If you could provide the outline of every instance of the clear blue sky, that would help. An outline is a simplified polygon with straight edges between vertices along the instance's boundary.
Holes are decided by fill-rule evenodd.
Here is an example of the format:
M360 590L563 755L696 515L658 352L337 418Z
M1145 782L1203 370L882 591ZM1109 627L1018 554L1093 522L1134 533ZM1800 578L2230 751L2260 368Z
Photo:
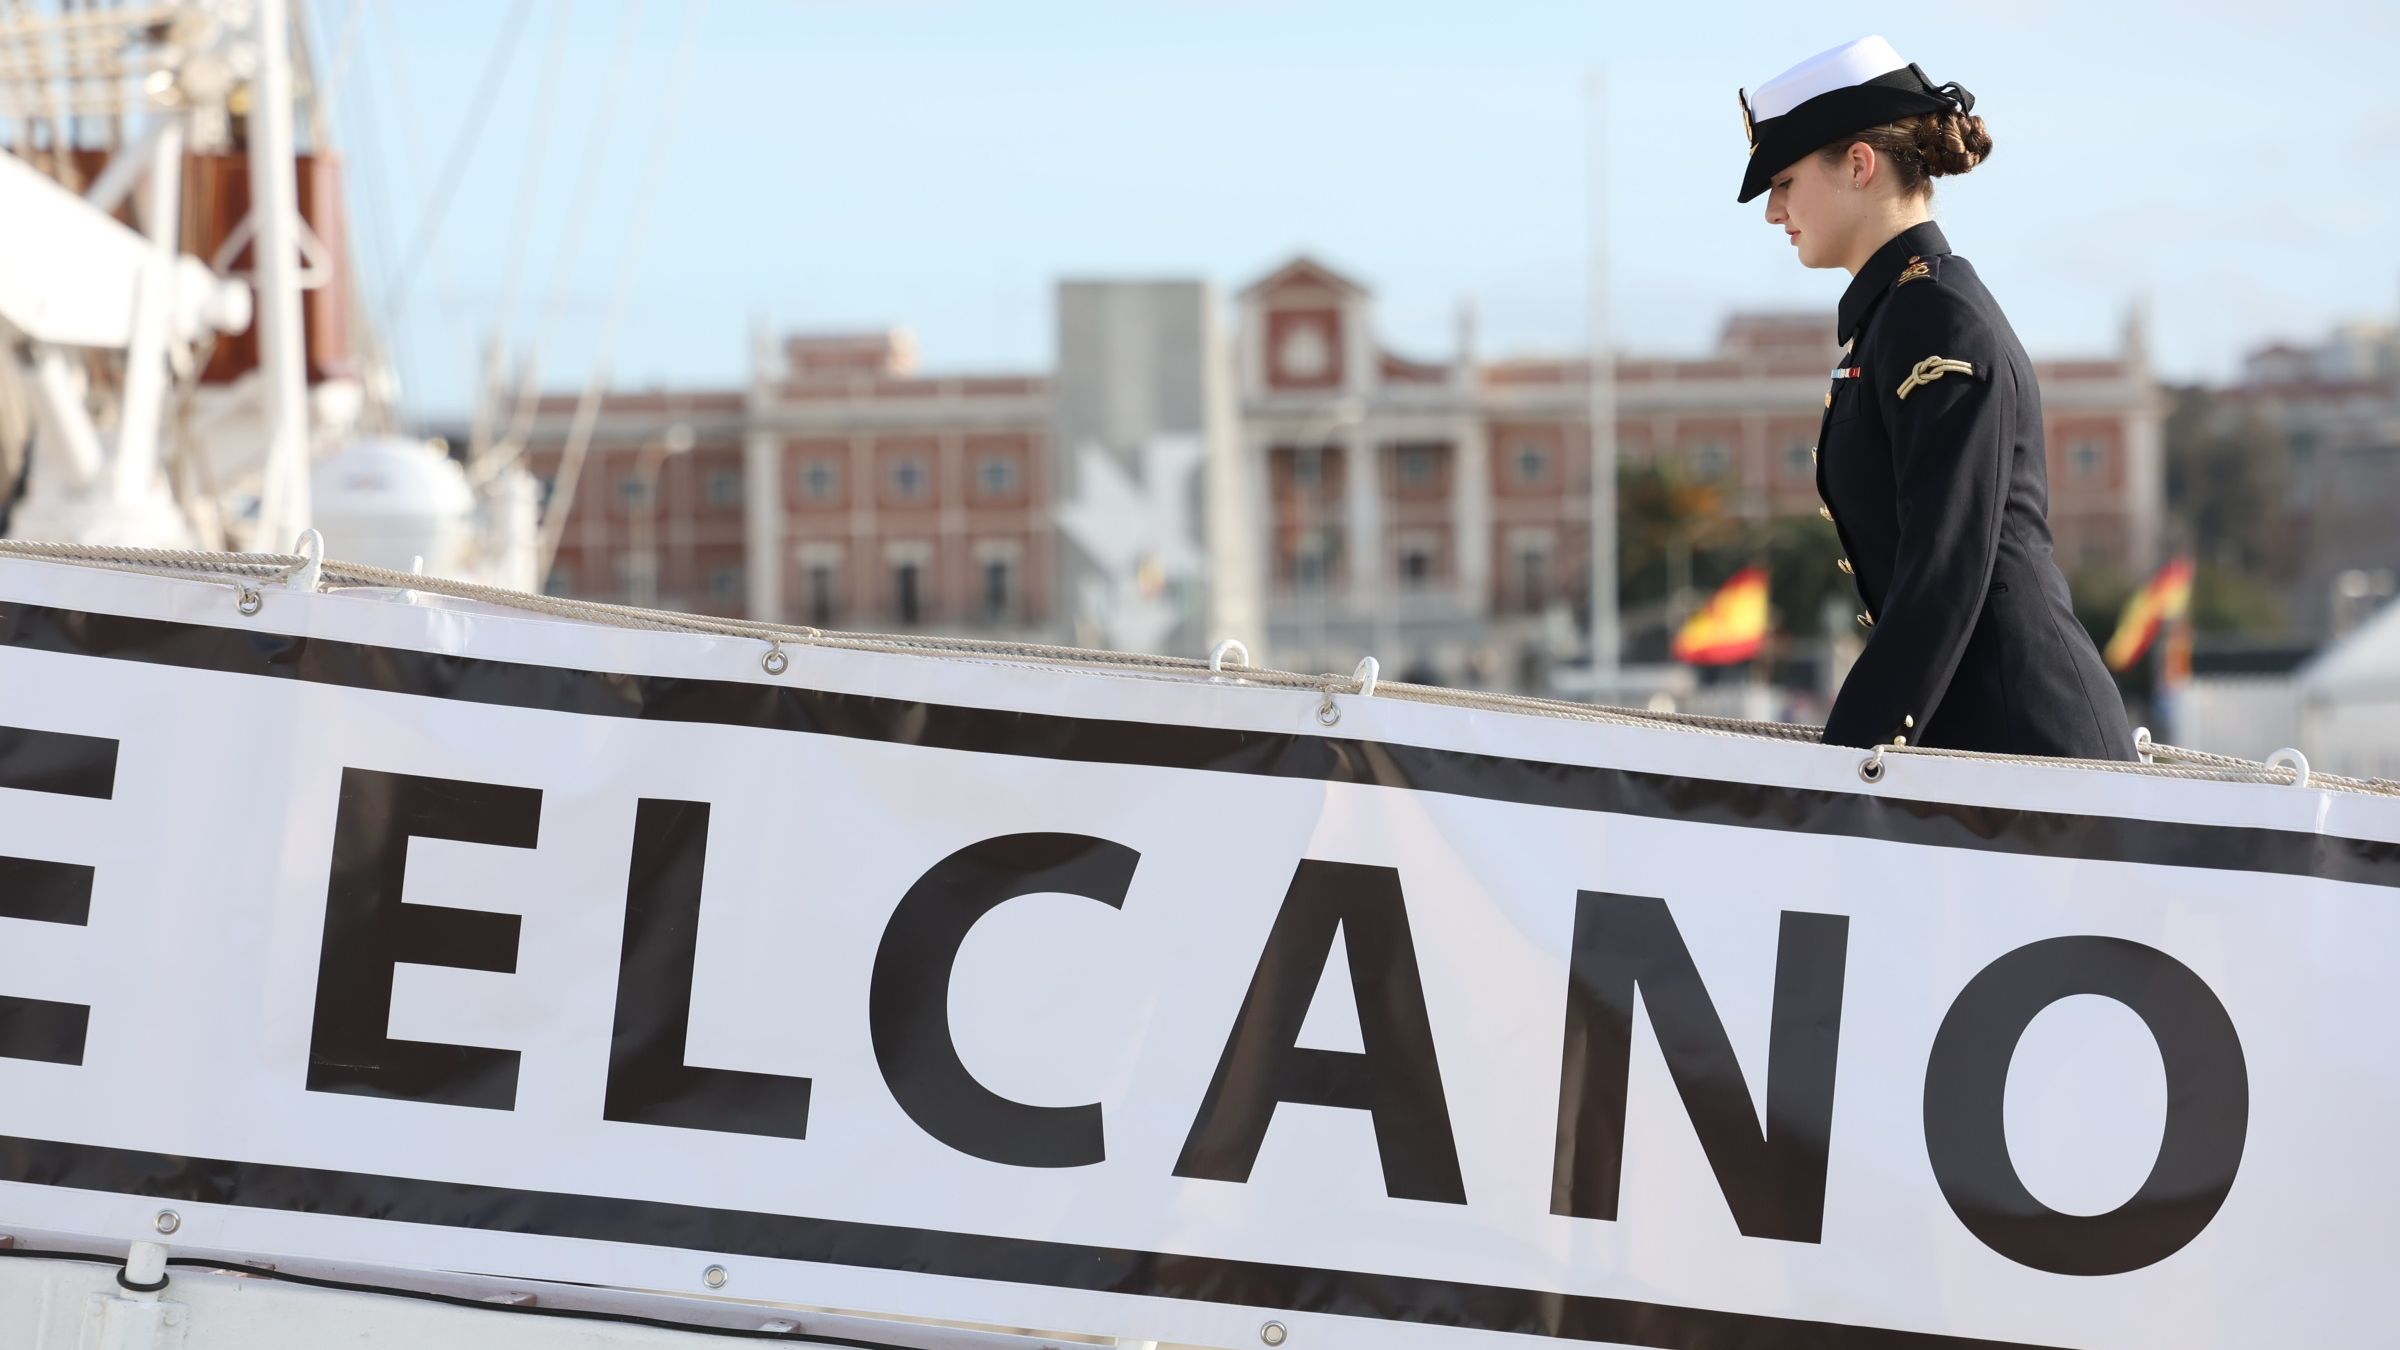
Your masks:
M2008 3L1851 7L1799 4L1428 3L1189 0L1171 3L923 0L712 0L698 23L693 63L630 290L616 384L739 384L754 316L779 330L911 326L930 370L1042 368L1051 358L1050 286L1061 276L1200 276L1237 289L1297 249L1318 254L1376 290L1385 338L1403 353L1446 356L1460 299L1473 301L1486 354L1578 348L1586 332L1586 72L1608 71L1615 325L1627 347L1699 351L1733 308L1833 306L1845 277L1801 269L1756 208L1732 201L1745 151L1733 92L1835 42L1878 30L1934 77L1972 88L1998 142L1991 162L1940 189L1937 210L1957 250L1973 258L2036 355L2112 350L2130 305L2147 301L2160 367L2173 378L2221 377L2255 344L2400 313L2400 101L2391 96L2400 8L2389 3ZM543 360L553 387L577 387L588 373L690 0L640 0L630 81L601 157L599 205L569 256L567 220L627 0L535 0L500 95L475 127L459 188L393 322L412 413L446 414L466 405L474 344L498 322L521 183L538 175L511 335L529 341L564 256L567 298ZM514 0L364 0L356 55L336 91L338 137L354 164L362 269L379 317ZM544 60L562 20L565 58L545 152L531 149ZM322 67L329 66L353 0L308 0Z

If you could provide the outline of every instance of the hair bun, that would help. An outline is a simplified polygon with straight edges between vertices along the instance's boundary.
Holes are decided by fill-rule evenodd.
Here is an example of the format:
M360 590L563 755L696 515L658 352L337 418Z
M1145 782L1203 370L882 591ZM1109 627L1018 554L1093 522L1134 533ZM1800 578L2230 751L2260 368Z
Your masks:
M1940 112L1915 119L1915 145L1923 161L1925 173L1933 177L1957 175L1969 172L1990 155L1993 144L1983 117L1955 112Z

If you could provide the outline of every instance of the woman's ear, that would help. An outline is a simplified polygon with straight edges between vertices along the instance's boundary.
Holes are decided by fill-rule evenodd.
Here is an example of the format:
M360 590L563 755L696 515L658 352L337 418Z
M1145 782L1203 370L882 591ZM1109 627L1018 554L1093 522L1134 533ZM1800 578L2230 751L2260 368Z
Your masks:
M1865 190L1875 181L1879 167L1879 157L1874 149L1864 142L1853 142L1848 148L1845 163L1849 185L1854 189Z

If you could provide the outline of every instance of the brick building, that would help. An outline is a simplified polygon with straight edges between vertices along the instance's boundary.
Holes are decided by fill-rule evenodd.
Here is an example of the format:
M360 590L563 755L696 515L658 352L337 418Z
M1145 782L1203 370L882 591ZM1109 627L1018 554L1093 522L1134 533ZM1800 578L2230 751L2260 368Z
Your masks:
M1055 618L1047 381L1035 375L923 377L906 333L788 338L778 349L761 345L752 389L610 396L606 402L548 588L554 593L718 614L759 616L829 628L1017 635L1045 631ZM546 486L555 478L575 400L544 400L531 437L530 463ZM679 428L692 439L688 452L660 453ZM641 548L647 517L655 513L654 550ZM779 565L753 570L756 553L771 555Z
M1210 581L1219 592L1255 585L1256 630L1277 663L1332 670L1375 650L1393 671L1430 659L1440 670L1556 634L1559 605L1580 599L1588 577L1589 393L1583 359L1479 359L1466 328L1445 360L1415 360L1385 348L1375 329L1372 295L1359 282L1303 257L1240 293L1225 337L1204 312L1161 340L1101 341L1064 317L1108 310L1069 284L1062 292L1061 370L937 376L920 374L904 334L757 340L749 389L611 397L550 585L556 592L616 600L639 598L654 566L660 604L827 626L1067 639L1077 635L1075 548L1058 525L1076 477L1069 439L1089 440L1091 391L1137 379L1112 352L1138 346L1147 362L1192 365L1190 410L1173 429L1206 441L1213 496L1236 504L1211 530ZM1623 355L1616 366L1620 455L1629 463L1665 457L1722 484L1730 508L1755 520L1815 513L1811 456L1833 345L1830 315L1735 315L1712 353L1686 358ZM2063 566L2145 570L2161 547L2161 410L2137 321L2117 354L2038 364L2051 459L2052 517ZM550 476L572 409L564 399L544 406L530 450L537 474ZM652 549L641 550L646 445L660 482ZM691 429L690 451L663 455L657 447L677 424Z

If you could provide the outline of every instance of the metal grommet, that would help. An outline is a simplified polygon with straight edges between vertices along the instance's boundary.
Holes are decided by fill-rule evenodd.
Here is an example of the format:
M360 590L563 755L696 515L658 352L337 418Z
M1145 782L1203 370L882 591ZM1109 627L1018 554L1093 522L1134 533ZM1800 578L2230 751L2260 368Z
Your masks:
M1356 691L1361 697L1372 697L1379 681L1380 666L1376 658L1368 656L1363 658L1354 671L1353 681L1358 687Z
M263 607L263 596L258 590L247 585L238 586L237 608L240 613L246 616L256 616Z
M2296 772L2291 786L2304 788L2308 786L2311 776L2310 765L2304 753L2293 747L2284 747L2273 752L2264 761L2270 767L2289 765Z
M160 1234L173 1234L180 1229L180 1217L175 1211L165 1210L158 1213L154 1219L154 1227Z
M1222 675L1228 656L1235 656L1235 664L1246 667L1251 663L1249 650L1240 640L1228 638L1217 643L1210 651L1209 666L1212 676Z
M789 658L778 642L762 659L762 667L766 673L772 676L780 675L788 669Z
M1873 753L1858 765L1858 775L1864 781L1870 783L1878 783L1885 774L1884 747L1879 746L1874 749Z
M1269 1321L1262 1326L1259 1333L1262 1343L1270 1347L1281 1347L1288 1339L1288 1330L1280 1321Z
M1316 713L1316 719L1323 725L1329 727L1336 725L1341 719L1341 713L1336 701L1334 691L1329 688L1323 691L1321 704Z
M2136 728L2134 736L2134 747L2141 762L2148 764L2155 763L2154 754L2154 744L2149 727Z
M720 1265L710 1265L704 1270L702 1278L704 1285L711 1289L721 1289L727 1284L729 1277L727 1270Z

